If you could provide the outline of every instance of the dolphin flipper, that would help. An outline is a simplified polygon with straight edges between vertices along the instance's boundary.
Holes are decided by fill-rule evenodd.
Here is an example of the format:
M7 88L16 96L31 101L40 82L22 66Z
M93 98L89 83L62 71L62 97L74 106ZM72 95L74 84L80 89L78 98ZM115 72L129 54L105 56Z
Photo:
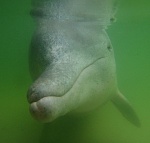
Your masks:
M135 126L140 127L141 123L140 125L140 121L137 115L131 105L121 92L118 91L118 94L114 97L113 97L112 101L114 104L119 110L126 119L135 125Z

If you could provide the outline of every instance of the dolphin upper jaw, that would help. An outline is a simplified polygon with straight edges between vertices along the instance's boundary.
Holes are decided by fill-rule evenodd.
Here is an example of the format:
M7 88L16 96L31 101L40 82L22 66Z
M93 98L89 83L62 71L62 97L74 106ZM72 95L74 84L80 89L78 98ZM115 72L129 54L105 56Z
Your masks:
M65 95L73 86L83 71L93 64L97 61L102 59L106 57L100 57L96 59L91 63L82 69L80 73L78 75L71 87L69 89L68 88L66 92L61 95L51 95L49 90L49 92L48 93L44 93L45 91L47 91L42 89L42 90L39 90L40 89L43 87L47 86L49 85L44 84L44 80L41 80L42 84L40 84L40 79L39 81L35 81L31 86L28 91L27 94L27 99L30 104L34 102L36 102L45 97L52 96L56 97L60 97ZM59 90L59 86L58 89L56 90ZM36 89L37 89L38 89L37 91ZM43 92L41 91L44 90L43 91Z

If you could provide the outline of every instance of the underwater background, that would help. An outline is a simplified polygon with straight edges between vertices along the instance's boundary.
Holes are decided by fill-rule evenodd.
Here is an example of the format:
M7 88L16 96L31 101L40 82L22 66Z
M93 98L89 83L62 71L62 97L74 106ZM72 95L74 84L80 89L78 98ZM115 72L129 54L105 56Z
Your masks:
M119 88L132 104L136 111L141 121L141 128L137 128L124 119L118 110L109 102L99 110L98 114L93 111L86 121L82 118L64 117L53 123L44 125L34 120L31 116L28 110L28 104L26 98L26 93L28 88L31 83L30 75L28 69L28 49L32 33L34 29L34 24L29 14L31 8L31 4L30 0L17 0L13 1L0 1L0 143L61 143L129 143L150 143L150 64L150 0L142 0L136 1L132 0L120 1L119 8L116 15L117 21L110 26L107 31L114 48L117 67L117 72Z

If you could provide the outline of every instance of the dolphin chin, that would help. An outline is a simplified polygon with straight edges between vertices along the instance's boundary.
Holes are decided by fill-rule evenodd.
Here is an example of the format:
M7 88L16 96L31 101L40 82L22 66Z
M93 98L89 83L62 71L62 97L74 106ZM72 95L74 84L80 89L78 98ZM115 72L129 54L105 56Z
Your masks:
M52 96L44 97L41 99L35 102L31 103L29 108L30 112L33 117L34 118L39 121L42 122L47 123L45 122L50 122L57 118L58 117L63 115L70 111L72 107L68 104L68 100L72 100L70 98L70 96L65 95L61 97L56 97Z
M30 112L33 117L34 118L39 121L41 122L45 122L52 121L54 118L52 114L52 109L50 108L50 104L48 107L44 100L48 100L46 99L51 97L45 97L35 102L31 103L29 108Z

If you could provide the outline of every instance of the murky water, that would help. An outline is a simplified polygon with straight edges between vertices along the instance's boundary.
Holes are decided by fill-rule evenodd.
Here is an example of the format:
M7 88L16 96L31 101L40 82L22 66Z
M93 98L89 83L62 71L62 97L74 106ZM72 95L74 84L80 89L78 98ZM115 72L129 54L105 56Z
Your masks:
M117 22L108 28L108 32L114 48L117 66L118 81L120 89L133 105L140 118L142 124L141 128L137 128L124 119L112 103L108 103L98 111L94 111L91 115L82 118L72 117L68 118L64 117L51 124L47 124L43 126L43 124L39 123L32 119L28 111L28 104L26 100L26 91L31 82L30 76L28 70L28 47L33 29L33 24L32 20L28 14L30 9L30 1L20 1L18 0L14 1L1 1L0 4L0 69L0 98L1 96L0 105L0 143L49 143L51 140L51 143L81 143L149 143L150 139L149 132L150 134L150 82L150 42L149 38L150 28L150 8L149 10L150 3L148 0L138 1L135 4L135 1L121 1L117 15Z

